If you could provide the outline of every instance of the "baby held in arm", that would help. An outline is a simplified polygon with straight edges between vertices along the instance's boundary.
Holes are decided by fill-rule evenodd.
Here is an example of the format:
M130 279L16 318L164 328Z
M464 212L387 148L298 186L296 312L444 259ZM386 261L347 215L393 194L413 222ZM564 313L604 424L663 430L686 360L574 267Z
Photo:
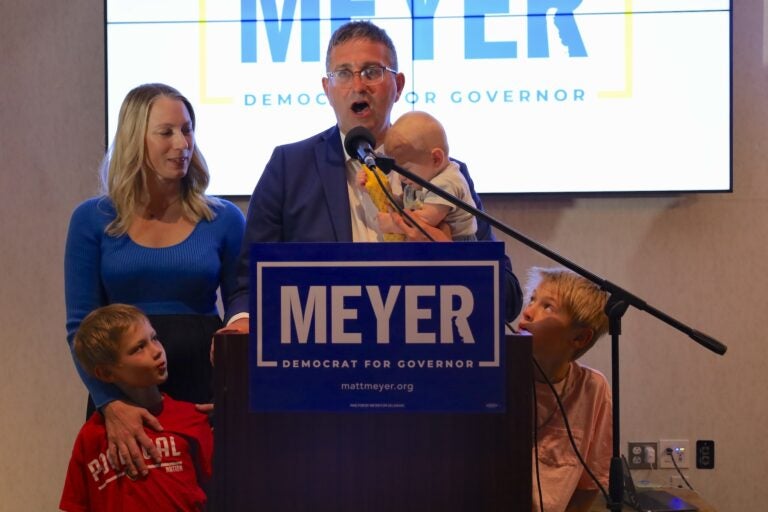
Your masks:
M449 159L447 138L444 129L437 119L424 112L413 111L402 115L388 130L384 144L384 154L393 158L398 165L466 203L475 206L467 182L461 173L457 163ZM416 221L435 227L444 225L450 230L452 240L468 241L476 240L477 225L473 216L441 197L406 178L401 178L402 192L392 196ZM358 182L368 191L380 212L378 217L381 230L386 234L403 234L402 223L395 218L397 214L387 203L378 181L371 170L364 168L358 175Z

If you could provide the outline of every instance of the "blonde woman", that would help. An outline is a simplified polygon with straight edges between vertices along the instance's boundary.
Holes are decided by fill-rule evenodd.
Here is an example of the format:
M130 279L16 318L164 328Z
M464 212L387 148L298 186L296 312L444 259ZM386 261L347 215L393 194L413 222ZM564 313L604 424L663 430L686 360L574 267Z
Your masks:
M239 209L230 202L204 195L209 181L208 167L195 141L195 113L189 101L175 89L163 84L146 84L129 91L121 106L115 138L102 167L103 195L86 200L75 209L70 222L65 255L65 288L67 315L67 338L70 345L83 318L95 308L113 303L127 303L138 307L147 314L167 352L169 377L161 389L175 399L199 403L210 403L212 370L209 355L212 334L222 325L216 302L219 287L225 306L235 286L236 265L243 234L244 218ZM78 371L90 394L89 414L94 406L104 414L109 441L109 458L115 468L123 465L132 478L147 472L140 448L144 447L157 461L159 453L144 432L143 424L156 429L162 428L150 412L131 403L115 386L91 377L75 362Z

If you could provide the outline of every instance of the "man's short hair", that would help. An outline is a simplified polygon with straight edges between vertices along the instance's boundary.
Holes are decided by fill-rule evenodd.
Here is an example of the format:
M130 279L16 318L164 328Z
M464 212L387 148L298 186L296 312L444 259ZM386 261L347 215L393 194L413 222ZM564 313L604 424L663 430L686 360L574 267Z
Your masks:
M608 298L608 293L602 290L594 283L570 270L560 267L551 268L533 267L529 270L525 296L529 299L535 290L542 284L550 285L563 310L570 316L575 326L590 328L593 332L593 337L590 343L575 354L573 360L577 359L587 352L601 336L608 331L608 318L605 312L605 308Z
M96 367L104 365L112 365L118 362L120 342L129 330L142 321L148 321L146 315L139 309L133 306L124 304L112 304L97 309L88 314L82 322L75 335L73 345L76 356L82 366L89 374L93 375Z
M348 41L356 39L367 39L371 41L383 44L388 48L390 61L388 64L393 70L398 70L397 54L394 44L388 34L381 28L369 21L350 21L336 29L332 35L328 45L326 57L326 70L331 72L330 65L330 55L333 48Z

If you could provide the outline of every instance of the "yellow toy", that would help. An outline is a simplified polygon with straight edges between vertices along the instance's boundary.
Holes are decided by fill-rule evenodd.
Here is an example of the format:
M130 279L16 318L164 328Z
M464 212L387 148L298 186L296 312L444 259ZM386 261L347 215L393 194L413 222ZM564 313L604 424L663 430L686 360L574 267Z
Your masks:
M379 212L388 213L390 210L390 202L386 194L380 185L374 173L375 172L381 180L382 185L391 193L391 187L387 176L379 169L372 170L367 166L363 164L362 168L365 174L365 189ZM384 241L404 241L406 235L399 233L383 233Z

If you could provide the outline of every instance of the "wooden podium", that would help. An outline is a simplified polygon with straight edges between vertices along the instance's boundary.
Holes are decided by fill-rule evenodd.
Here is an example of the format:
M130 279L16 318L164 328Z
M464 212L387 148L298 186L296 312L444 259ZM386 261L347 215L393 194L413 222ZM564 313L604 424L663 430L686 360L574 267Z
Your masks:
M249 412L248 407L248 335L220 335L215 338L215 427L214 480L210 494L209 509L218 512L261 510L267 512L404 512L531 511L532 397L531 336L506 336L507 413L319 412Z

